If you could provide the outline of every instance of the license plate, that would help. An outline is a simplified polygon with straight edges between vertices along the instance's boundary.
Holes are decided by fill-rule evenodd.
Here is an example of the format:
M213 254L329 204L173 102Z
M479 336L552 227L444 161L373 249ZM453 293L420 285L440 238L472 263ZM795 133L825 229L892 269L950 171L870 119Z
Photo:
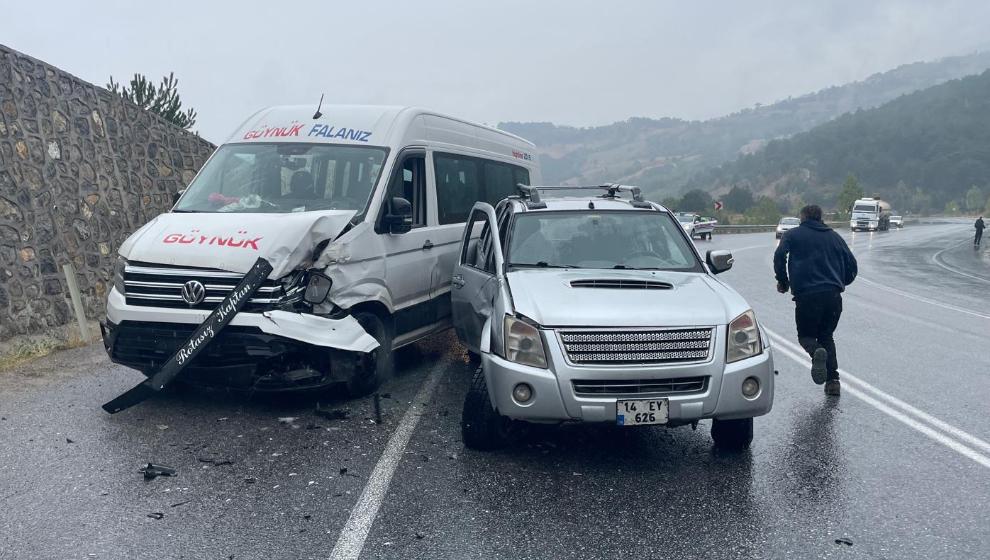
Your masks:
M663 424L668 423L669 403L667 399L643 399L641 400L617 400L616 405L616 423L621 426Z

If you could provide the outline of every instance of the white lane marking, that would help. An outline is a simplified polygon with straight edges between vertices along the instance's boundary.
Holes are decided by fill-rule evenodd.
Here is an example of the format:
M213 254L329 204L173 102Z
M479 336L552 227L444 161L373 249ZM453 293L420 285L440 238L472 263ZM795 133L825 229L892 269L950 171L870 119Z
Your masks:
M926 413L911 406L844 371L840 370L841 379L853 382L845 387L844 391L874 407L895 419L949 448L975 461L985 467L990 468L990 456L985 455L949 435L954 435L977 446L990 451L990 444ZM792 344L770 330L766 331L777 344L776 349L803 366L810 367L811 363L803 354L799 354L790 348ZM938 431L935 427L943 429L946 433ZM929 421L931 425L926 424L921 421ZM901 407L897 411L893 406ZM911 413L917 418L911 418Z
M968 242L968 240L964 240L964 241L943 249L934 254L931 261L938 266L948 271L986 283L990 283L990 279L967 273L945 263L940 259L940 255L946 251Z
M435 368L419 390L389 441L351 513L330 555L330 560L355 560L359 558L365 542L386 494L391 480L418 423L423 414L422 404L430 398L444 371L442 368Z
M986 452L990 452L990 443L970 434L927 413L885 392L852 374L840 368L840 375L857 384L863 389L881 399L901 409L905 412L931 424L971 444L981 448ZM768 334L775 338L778 343L803 356L804 349L797 344L785 339L777 333L767 330Z
M857 280L882 290L890 292L910 299L958 312L985 319L990 319L990 315L977 312L953 305L940 302L887 286L858 275Z

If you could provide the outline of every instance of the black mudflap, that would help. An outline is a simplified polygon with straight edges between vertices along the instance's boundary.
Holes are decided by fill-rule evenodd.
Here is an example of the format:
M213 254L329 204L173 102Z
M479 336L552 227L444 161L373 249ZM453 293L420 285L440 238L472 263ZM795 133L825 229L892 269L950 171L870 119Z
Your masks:
M159 392L179 374L230 322L266 279L273 269L267 260L259 258L241 281L179 348L177 352L165 363L160 370L138 385L102 406L107 413L114 414L141 402Z

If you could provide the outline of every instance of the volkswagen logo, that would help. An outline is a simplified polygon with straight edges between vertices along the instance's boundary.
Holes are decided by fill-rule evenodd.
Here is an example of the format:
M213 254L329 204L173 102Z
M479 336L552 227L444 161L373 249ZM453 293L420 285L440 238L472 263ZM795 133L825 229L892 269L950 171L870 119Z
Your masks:
M202 303L205 298L206 292L205 286L200 282L196 280L189 280L182 286L181 293L182 299L191 306L194 306Z

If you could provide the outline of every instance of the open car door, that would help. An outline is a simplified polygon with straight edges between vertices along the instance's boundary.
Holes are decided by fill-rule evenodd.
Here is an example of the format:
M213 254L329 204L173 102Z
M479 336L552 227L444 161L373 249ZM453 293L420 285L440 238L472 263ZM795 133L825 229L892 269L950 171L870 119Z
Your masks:
M459 339L473 352L480 353L481 336L485 323L491 315L494 300L503 276L503 257L499 241L500 238L494 209L490 204L479 202L474 205L465 227L459 255L452 279L452 320Z

